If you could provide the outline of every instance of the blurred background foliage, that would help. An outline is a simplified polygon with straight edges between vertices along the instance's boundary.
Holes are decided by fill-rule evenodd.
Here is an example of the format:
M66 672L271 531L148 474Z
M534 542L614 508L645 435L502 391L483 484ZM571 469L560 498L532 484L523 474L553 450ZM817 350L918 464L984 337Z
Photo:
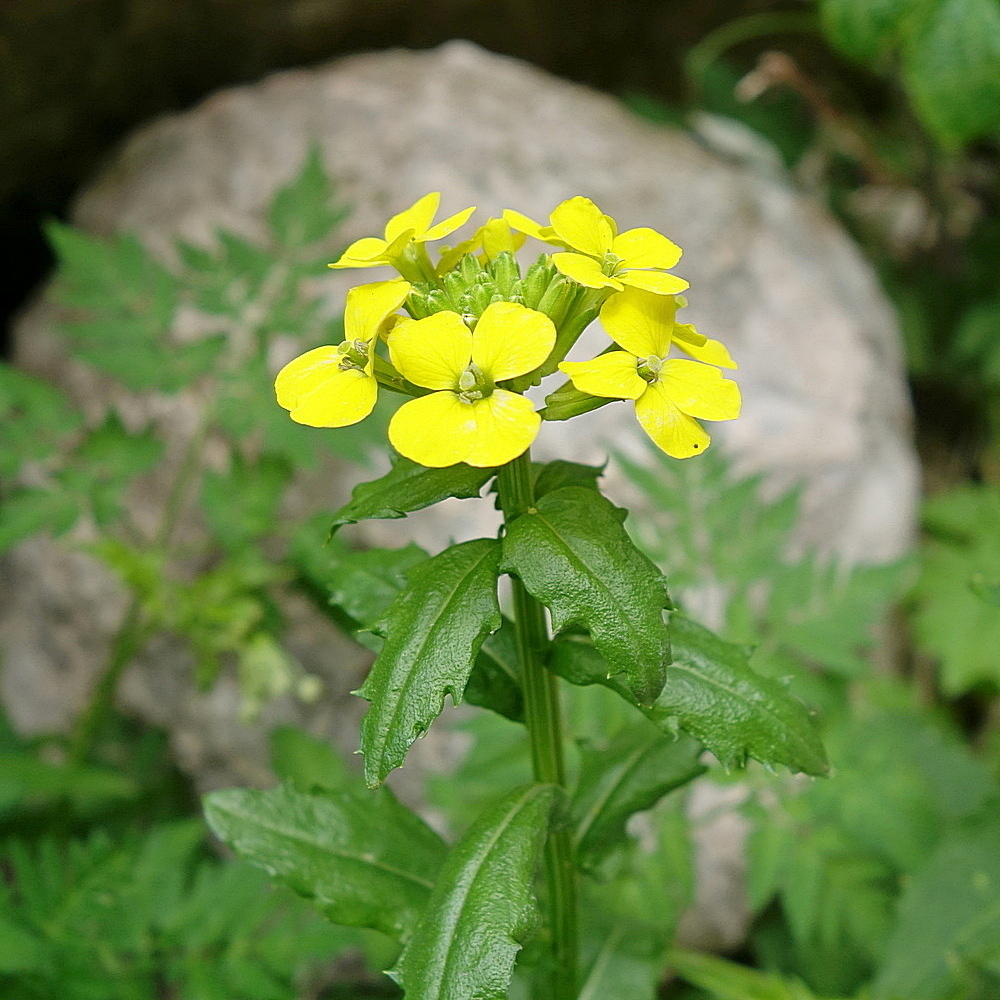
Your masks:
M124 392L192 392L211 404L186 456L174 456L157 526L132 525L122 498L138 479L165 466L156 427L126 427L112 411L88 420L55 387L0 366L0 550L34 534L86 529L88 549L121 576L131 600L93 700L71 734L25 739L0 719L0 993L13 998L393 997L393 986L371 972L393 961L385 941L332 927L242 862L217 857L205 838L193 789L171 760L165 734L117 714L112 701L118 678L153 635L170 632L190 644L203 685L230 666L241 675L248 717L278 692L317 697L316 684L286 652L276 594L299 587L344 629L356 628L357 557L342 542L320 550L330 517L322 511L277 519L295 468L315 462L315 439L269 402L266 351L275 338L294 335L304 347L328 340L335 323L311 285L338 251L339 208L315 158L273 202L266 246L220 232L213 251L180 246L174 267L155 262L133 238L94 239L63 224L70 195L116 140L141 121L267 71L385 45L428 46L459 35L618 95L640 116L684 127L694 113L739 120L771 147L794 181L833 208L875 267L901 319L928 497L920 549L901 564L845 572L810 553L784 558L797 496L763 504L755 481L734 482L714 452L695 463L619 461L659 517L634 518L629 528L665 566L679 602L696 613L710 607L727 639L756 645L753 662L817 709L836 777L828 781L714 770L703 780L745 783L753 928L744 950L726 959L667 951L671 930L691 891L690 822L669 795L593 885L596 915L663 885L663 911L619 970L635 995L685 1000L995 1000L1000 994L1000 658L1000 213L1000 4L995 0L677 0L595 4L587 0L346 4L280 0L166 3L43 0L0 10L0 195L5 235L18 252L3 286L5 316L55 262L57 297L73 311L63 333L74 356L116 380ZM514 722L489 715L469 724L463 783L431 783L427 798L453 833L468 821L479 797L521 777ZM353 772L325 746L289 729L273 734L274 771L300 787L332 787ZM626 720L605 691L574 689L570 713L591 749L609 746ZM390 597L415 554L364 556L371 601ZM201 312L215 333L192 344L164 343L161 332L179 307ZM385 416L323 441L361 463ZM180 509L196 507L209 539L195 560L175 534ZM227 441L234 457L227 469L206 470L199 452L209 439ZM669 867L646 854L652 829Z

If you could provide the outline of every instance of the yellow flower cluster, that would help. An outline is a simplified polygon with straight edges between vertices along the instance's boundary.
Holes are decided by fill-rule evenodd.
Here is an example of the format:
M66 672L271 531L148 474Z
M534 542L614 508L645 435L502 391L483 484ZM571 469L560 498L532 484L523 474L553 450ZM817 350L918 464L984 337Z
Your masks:
M275 382L278 402L298 422L316 427L343 427L360 421L374 409L379 385L411 397L395 412L389 427L390 442L401 455L430 468L463 462L478 467L501 466L522 454L536 437L543 419L523 390L557 367L589 401L580 411L594 408L593 399L633 399L639 424L668 455L684 459L705 450L711 440L697 420L733 420L740 412L740 390L720 369L736 367L724 345L677 321L678 295L689 283L669 272L681 258L681 249L653 229L638 228L619 233L615 222L586 197L568 198L553 211L547 227L509 209L432 263L425 244L447 237L470 218L472 207L433 225L441 195L432 192L388 221L383 238L367 237L350 245L332 268L392 266L402 278L356 286L347 295L342 344L315 348L285 365ZM570 362L562 360L589 320L597 316L616 345L590 361ZM561 249L535 264L522 279L513 255L528 236ZM668 357L672 345L689 357Z

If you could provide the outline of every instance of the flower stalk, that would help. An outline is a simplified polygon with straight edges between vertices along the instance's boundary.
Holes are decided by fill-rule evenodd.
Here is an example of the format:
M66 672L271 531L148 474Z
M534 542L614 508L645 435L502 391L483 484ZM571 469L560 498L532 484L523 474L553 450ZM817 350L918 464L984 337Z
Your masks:
M534 777L537 782L567 789L560 704L556 678L545 666L550 640L544 607L526 590L520 579L512 577L513 609L527 729ZM570 830L557 821L550 834L545 849L545 869L552 958L552 978L539 992L538 999L571 1000L576 997L578 932L576 877ZM506 525L529 511L534 501L531 479L530 452L526 452L499 470L497 484L500 505Z

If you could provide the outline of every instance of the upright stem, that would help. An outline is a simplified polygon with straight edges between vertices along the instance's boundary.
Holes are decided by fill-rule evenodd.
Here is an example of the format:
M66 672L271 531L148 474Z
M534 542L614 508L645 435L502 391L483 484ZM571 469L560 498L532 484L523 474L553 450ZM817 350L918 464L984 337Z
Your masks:
M566 786L561 717L556 678L543 664L550 639L544 609L517 577L512 580L517 645L534 778L539 782ZM551 985L546 987L545 1000L574 1000L577 994L577 914L575 869L569 829L557 826L547 841L545 855L549 913L554 965ZM533 505L530 454L526 453L501 468L498 475L498 493L506 524L524 513Z

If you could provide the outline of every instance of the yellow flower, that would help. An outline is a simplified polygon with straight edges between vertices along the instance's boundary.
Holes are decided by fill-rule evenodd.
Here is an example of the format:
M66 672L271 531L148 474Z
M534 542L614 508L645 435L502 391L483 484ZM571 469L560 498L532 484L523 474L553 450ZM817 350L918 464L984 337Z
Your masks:
M339 346L322 346L309 351L286 364L276 376L275 387L278 404L290 411L291 418L299 423L315 427L341 427L356 423L371 413L377 398L377 381L373 373L375 341L411 291L410 283L397 279L358 286L348 292L344 315L345 339Z
M550 215L550 226L544 227L525 216L511 210L504 211L504 218L512 228L546 242L565 248L563 252L552 254L552 261L559 271L580 284L590 288L609 288L619 291L628 286L666 295L677 293L688 287L688 281L665 272L677 264L683 252L674 243L654 230L646 227L632 229L619 234L614 219L606 215L588 198L577 196L561 203Z
M411 383L435 391L405 403L395 414L389 426L389 440L400 454L427 467L445 467L461 462L482 468L502 465L522 454L536 437L541 421L529 398L496 385L536 369L550 353L555 341L555 328L547 316L516 303L501 301L487 307L471 332L457 312L443 311L419 320L403 320L387 337L392 363Z
M466 253L481 251L480 256L481 262L491 261L502 251L516 252L526 241L523 232L514 232L504 219L491 218L470 238L443 252L436 270L439 275L443 275L455 267Z
M696 420L734 420L740 413L741 399L737 383L723 378L720 368L700 361L665 357L677 330L675 322L676 303L673 298L637 289L627 289L609 299L601 309L601 324L622 350L608 352L588 362L563 362L558 367L570 378L577 389L595 396L634 400L638 421L655 444L674 458L688 458L707 449L711 439ZM735 367L724 347L686 326L679 344L685 351L719 357L720 348L729 367Z
M368 237L356 241L347 248L338 261L327 265L332 268L365 267L384 265L397 266L411 245L437 240L447 236L465 223L474 211L474 207L466 209L435 225L431 225L440 203L440 192L433 192L424 196L406 210L392 217L385 227L384 238Z

